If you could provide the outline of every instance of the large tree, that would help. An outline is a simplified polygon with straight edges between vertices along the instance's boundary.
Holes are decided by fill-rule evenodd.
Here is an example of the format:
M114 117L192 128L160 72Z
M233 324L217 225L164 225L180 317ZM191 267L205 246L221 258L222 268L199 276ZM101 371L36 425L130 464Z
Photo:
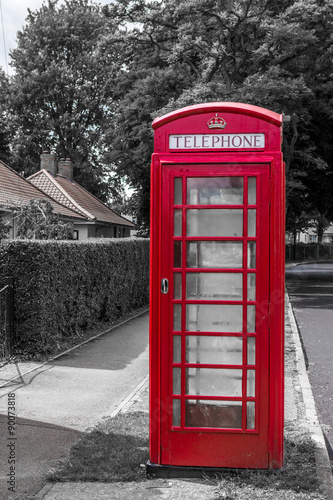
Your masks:
M291 116L291 125L285 130L284 149L288 178L288 199L299 195L300 189L310 195L309 188L303 178L311 178L318 169L328 169L332 138L332 95L331 78L332 34L330 27L333 21L332 0L244 0L240 2L233 0L190 0L183 2L172 0L153 2L119 0L116 6L110 4L109 11L119 24L125 21L133 24L123 30L123 65L120 69L116 87L117 109L112 125L109 129L110 157L117 166L119 175L127 175L129 181L137 190L134 200L134 209L140 210L140 220L144 228L148 228L149 163L152 146L151 122L154 117L186 105L212 101L236 101L260 105ZM105 45L117 43L112 34L105 38Z
M61 157L70 157L73 161L75 179L93 193L105 200L110 192L109 172L107 166L102 161L102 155L105 145L103 140L105 124L111 112L111 102L114 76L112 71L120 54L103 52L100 48L101 41L106 34L113 30L111 19L106 17L101 7L86 0L48 0L38 11L29 11L25 27L18 33L17 48L11 52L12 64L15 70L11 86L11 105L16 131L13 143L12 165L19 170L24 170L26 174L31 174L38 169L40 153L45 149L55 152Z
M119 192L124 178L135 191L129 206L145 235L149 230L149 167L153 144L152 121L155 116L187 105L213 101L236 101L254 104L290 115L291 121L284 134L284 157L286 162L289 220L293 230L297 220L306 221L302 214L309 210L323 220L333 220L333 214L316 194L320 189L321 177L331 180L333 153L333 94L331 81L333 0L189 0L182 2L175 0L148 1L144 0L116 0L103 8L87 0L49 0L41 9L29 13L26 26L18 36L18 47L12 54L15 75L11 84L11 111L15 134L12 144L12 164L18 169L31 173L37 169L40 153L45 147L73 160L76 179L95 194L106 200L114 186L114 193Z
M8 99L10 90L8 77L7 77L4 72L0 67L0 160L8 163L10 156L10 145L12 136L11 129L9 107L9 99Z

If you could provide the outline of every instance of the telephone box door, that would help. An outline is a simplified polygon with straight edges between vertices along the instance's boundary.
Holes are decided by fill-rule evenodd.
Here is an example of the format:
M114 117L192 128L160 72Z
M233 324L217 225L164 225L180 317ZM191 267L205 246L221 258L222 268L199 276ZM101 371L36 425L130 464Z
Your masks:
M166 410L168 425L163 424L161 431L161 464L196 466L268 468L269 344L268 308L269 288L269 164L164 165L162 166L161 313L161 407Z

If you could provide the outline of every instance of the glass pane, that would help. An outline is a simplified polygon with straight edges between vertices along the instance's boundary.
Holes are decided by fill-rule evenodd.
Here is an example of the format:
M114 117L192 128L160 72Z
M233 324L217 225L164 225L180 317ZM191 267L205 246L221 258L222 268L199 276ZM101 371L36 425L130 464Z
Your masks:
M174 278L174 299L181 299L182 297L182 274L180 273L175 273L173 274Z
M186 336L186 362L189 363L214 364L223 364L238 365L242 364L242 338L240 337L200 336Z
M256 178L254 177L249 177L248 180L248 203L249 205L256 204Z
M223 369L201 368L188 368L186 371L186 394L191 395L197 395L231 397L241 397L242 393L242 369Z
M243 296L242 281L242 273L187 273L186 278L186 299L205 299L210 300L214 299L221 300L242 300Z
M243 204L243 177L210 177L208 178L187 178L187 203L193 205L209 205L213 204L222 205L220 204L228 205Z
M173 394L178 395L182 394L181 393L181 368L173 368Z
M248 253L247 264L249 269L255 269L256 267L256 242L250 241L252 242L248 242Z
M179 268L181 267L182 263L182 242L180 241L174 241L174 267Z
M173 424L171 425L179 427L181 424L180 416L181 416L180 412L181 406L181 401L178 399L174 399L173 402Z
M252 273L249 273L247 276L247 300L251 301L255 301L256 299L256 274Z
M187 243L187 267L194 268L200 267L205 268L242 268L242 249L243 247L242 242L207 241L206 241L196 241Z
M181 331L181 304L174 304L173 317L173 330L176 331Z
M186 307L186 331L215 332L242 332L242 313L243 309L242 305L230 305L208 304L188 304Z
M175 210L174 211L174 236L181 236L182 234L182 210L177 210L179 209Z
M248 370L247 373L247 397L255 397L255 370Z
M251 365L255 365L256 357L256 339L253 337L249 337L247 340L247 364Z
M247 402L247 429L255 429L255 402L254 402L250 401L252 402Z
M176 363L181 363L181 336L178 335L173 337L173 362Z
M174 204L177 205L181 205L182 203L182 178L174 178Z
M242 403L237 401L214 401L186 400L185 405L185 426L190 427L203 427L226 428L242 428Z
M227 237L225 236L239 237L243 236L243 210L239 209L194 209L190 210L187 210L187 236L214 236Z
M248 236L251 237L255 237L256 235L256 210L254 209L250 209L252 210L248 210Z
M250 333L254 333L255 331L255 322L256 310L256 306L254 305L248 305L247 308L247 332Z

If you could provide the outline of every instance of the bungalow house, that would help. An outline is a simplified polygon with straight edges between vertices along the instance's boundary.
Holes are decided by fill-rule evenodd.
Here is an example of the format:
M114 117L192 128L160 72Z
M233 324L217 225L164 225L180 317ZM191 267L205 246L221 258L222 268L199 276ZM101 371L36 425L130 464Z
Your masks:
M40 170L27 179L30 183L59 203L78 215L82 218L74 223L74 237L80 240L103 237L109 238L130 237L130 230L136 228L133 223L115 212L73 180L73 167L70 159L62 159L58 160L55 154L51 154L44 152L41 156Z
M32 199L48 199L52 205L54 213L58 215L62 221L66 222L77 223L84 222L85 218L84 216L59 203L48 196L21 176L14 170L0 160L0 216L4 222L8 222L10 226L9 238L15 238L17 234L17 223L15 215L18 207L25 205Z

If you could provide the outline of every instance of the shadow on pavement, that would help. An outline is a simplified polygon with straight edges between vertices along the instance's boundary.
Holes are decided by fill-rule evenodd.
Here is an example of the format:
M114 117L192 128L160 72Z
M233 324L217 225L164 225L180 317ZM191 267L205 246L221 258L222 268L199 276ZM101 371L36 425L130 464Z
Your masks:
M111 331L54 360L50 361L48 365L90 369L111 370L120 370L124 368L146 350L148 342L148 313L144 313L141 317L129 321L125 324L117 327ZM138 335L138 328L146 330L146 335Z
M0 413L0 423L2 431L0 437L0 483L1 499L15 499L24 494L32 495L38 492L46 483L45 477L51 467L56 465L58 461L64 459L72 445L78 440L82 433L74 430L43 422L28 419L16 418L15 425L15 436L10 436L8 430L8 416Z

